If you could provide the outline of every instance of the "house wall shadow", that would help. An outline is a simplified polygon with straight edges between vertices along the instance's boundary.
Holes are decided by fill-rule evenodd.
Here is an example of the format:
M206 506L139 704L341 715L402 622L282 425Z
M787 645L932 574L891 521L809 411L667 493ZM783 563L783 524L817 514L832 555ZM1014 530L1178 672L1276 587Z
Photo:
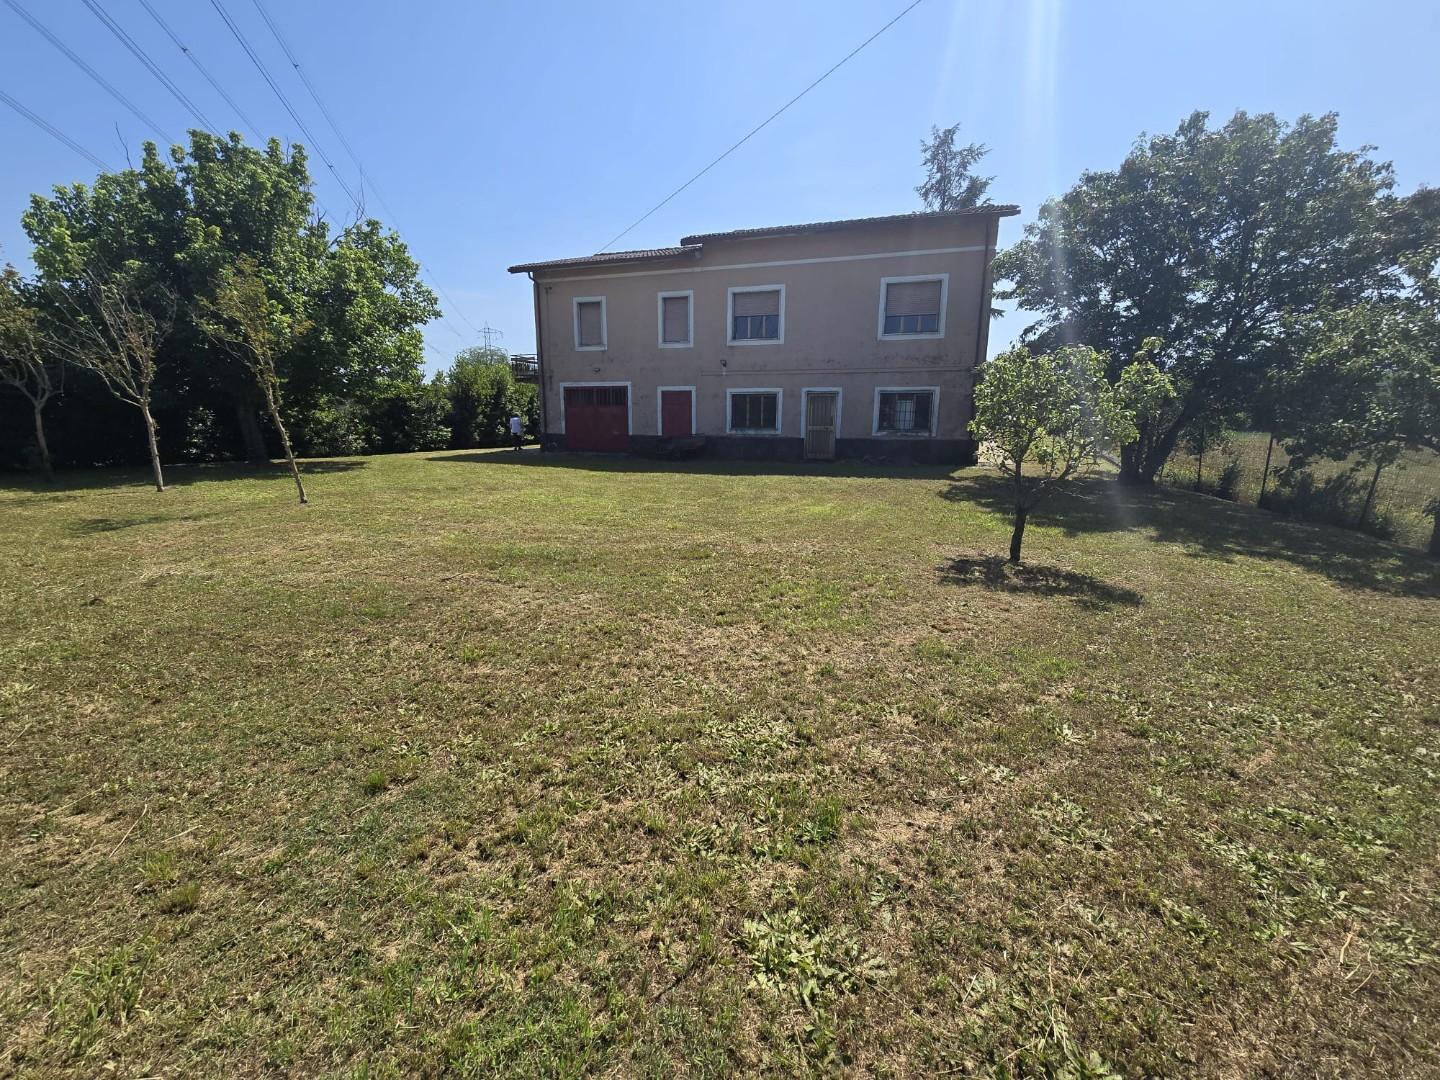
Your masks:
M452 452L430 456L425 460L443 463L479 465L501 468L552 468L612 473L653 474L816 476L821 477L873 477L926 480L932 482L949 480L961 466L952 464L920 464L878 459L840 459L833 461L797 462L742 460L708 457L678 460L621 454L594 454L565 451L541 451L532 447L519 452L505 449Z
M1059 529L1067 536L1143 529L1156 542L1180 544L1191 557L1227 560L1244 557L1288 562L1324 576L1342 586L1417 597L1440 597L1440 564L1419 552L1338 527L1287 519L1259 509L1172 488L1133 488L1120 485L1111 479L1097 477L1076 481L1048 496L1030 515L1030 524ZM954 478L938 495L945 500L975 503L1008 520L1013 512L1013 489L1007 481L995 474L977 473Z

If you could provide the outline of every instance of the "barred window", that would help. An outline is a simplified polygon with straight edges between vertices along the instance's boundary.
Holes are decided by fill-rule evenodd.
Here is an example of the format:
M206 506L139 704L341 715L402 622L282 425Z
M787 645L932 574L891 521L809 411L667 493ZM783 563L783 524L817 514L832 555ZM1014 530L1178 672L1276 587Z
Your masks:
M910 391L883 391L878 394L876 433L911 434L931 434L934 409L934 392L930 390Z
M624 386L582 386L580 387L566 387L565 392L565 401L567 405L579 407L590 406L626 406L628 391Z

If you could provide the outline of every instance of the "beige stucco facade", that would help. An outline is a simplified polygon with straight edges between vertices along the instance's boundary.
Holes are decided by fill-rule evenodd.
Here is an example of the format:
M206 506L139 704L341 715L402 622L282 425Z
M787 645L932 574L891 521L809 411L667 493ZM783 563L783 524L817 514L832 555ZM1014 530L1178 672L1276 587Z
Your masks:
M624 386L631 448L644 449L661 435L660 389L693 388L693 431L721 450L743 446L746 456L798 456L805 432L807 392L838 391L836 432L842 456L910 444L918 457L948 460L969 454L974 370L985 353L991 299L990 262L994 255L998 222L1009 207L990 213L923 215L816 226L815 231L699 238L689 249L606 262L551 265L528 271L534 280L537 337L547 445L565 446L567 387L595 384ZM885 334L885 283L890 279L939 281L942 299L938 330L908 335ZM771 286L781 290L779 330L775 340L731 342L733 290ZM876 432L878 395L896 388L933 390L933 417L926 433ZM727 403L731 392L777 391L778 432L732 432ZM688 344L662 343L661 297L686 293L693 327ZM603 302L603 343L580 345L576 301L593 304ZM761 443L776 439L773 455Z

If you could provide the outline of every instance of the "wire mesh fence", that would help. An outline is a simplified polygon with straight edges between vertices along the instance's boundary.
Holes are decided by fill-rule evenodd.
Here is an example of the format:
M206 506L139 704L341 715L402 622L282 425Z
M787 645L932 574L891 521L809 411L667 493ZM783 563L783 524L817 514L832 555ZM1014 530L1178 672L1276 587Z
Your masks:
M1289 463L1288 455L1277 442L1271 455L1267 505L1288 510L1297 516L1314 517L1353 527L1358 522L1371 476L1369 470L1355 468L1355 462L1319 461L1307 466L1308 480L1298 473L1286 483L1280 473ZM1382 471L1370 516L1370 529L1408 546L1423 547L1428 543L1434 520L1425 508L1440 495L1440 456L1425 450L1405 454L1399 462ZM1232 433L1224 442L1207 448L1202 463L1195 454L1176 451L1162 472L1162 481L1175 486L1208 491L1254 506L1259 502L1270 436L1263 432Z

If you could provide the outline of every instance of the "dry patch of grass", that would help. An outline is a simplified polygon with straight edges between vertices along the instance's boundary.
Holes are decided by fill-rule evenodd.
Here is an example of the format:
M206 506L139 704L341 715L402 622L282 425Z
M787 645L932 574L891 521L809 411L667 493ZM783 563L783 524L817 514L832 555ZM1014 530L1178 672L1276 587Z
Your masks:
M803 1074L1040 1076L1173 1075L1431 1075L1439 1068L1440 574L1402 549L1181 494L1084 485L1033 519L1026 569L1002 567L1004 493L981 474L834 466L795 470L476 454L316 463L310 507L295 507L281 482L220 469L183 470L164 496L106 474L61 489L0 488L0 827L0 1074L470 1076Z

